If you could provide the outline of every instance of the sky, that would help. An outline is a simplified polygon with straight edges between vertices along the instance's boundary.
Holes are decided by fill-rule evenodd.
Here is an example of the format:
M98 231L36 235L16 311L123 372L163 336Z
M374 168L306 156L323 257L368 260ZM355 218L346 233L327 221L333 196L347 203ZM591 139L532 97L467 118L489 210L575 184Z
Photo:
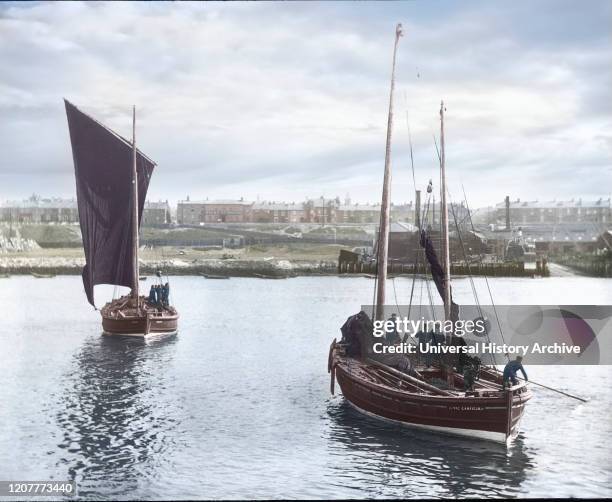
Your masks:
M471 207L493 205L509 194L512 199L541 200L609 197L612 190L612 4L608 1L421 1L406 2L250 3L0 3L0 200L24 198L31 195L74 197L75 185L70 143L62 98L66 98L125 137L131 137L131 105L137 106L137 146L158 164L149 188L149 200L244 198L250 200L300 201L307 197L351 197L353 201L379 202L384 164L392 50L396 23L403 23L404 35L398 48L392 146L392 198L395 203L413 200L414 186L411 167L409 129L413 148L416 189L425 189L430 178L437 186L439 174L434 138L439 138L439 101L445 100L445 149L449 192L453 200L462 200L464 188Z

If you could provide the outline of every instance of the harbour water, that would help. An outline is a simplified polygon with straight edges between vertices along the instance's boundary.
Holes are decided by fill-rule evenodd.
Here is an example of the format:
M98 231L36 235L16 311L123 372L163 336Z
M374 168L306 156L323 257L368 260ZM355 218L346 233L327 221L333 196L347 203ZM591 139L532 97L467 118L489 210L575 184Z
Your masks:
M79 276L42 279L25 276L0 279L2 318L0 368L0 480L75 480L81 497L102 499L131 498L236 498L459 497L482 496L533 497L612 497L611 367L526 367L531 378L589 399L585 405L534 386L519 437L510 448L484 442L442 436L385 425L357 414L340 395L330 396L326 367L329 344L346 318L371 301L373 281L366 278L304 277L282 280L235 278L218 282L197 277L176 277L172 282L174 302L182 314L180 334L175 337L147 343L101 337L99 315L86 304ZM497 304L612 304L610 280L581 277L560 277L543 279L499 278L490 281ZM469 281L462 279L453 282L457 302L473 302ZM407 303L410 292L409 278L395 281L398 303ZM487 297L483 278L477 278L476 287Z

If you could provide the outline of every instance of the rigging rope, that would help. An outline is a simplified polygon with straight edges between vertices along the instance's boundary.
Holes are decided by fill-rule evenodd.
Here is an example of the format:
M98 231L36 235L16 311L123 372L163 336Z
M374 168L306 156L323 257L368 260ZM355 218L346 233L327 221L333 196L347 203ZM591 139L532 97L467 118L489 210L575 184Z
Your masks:
M457 220L455 211L454 206L451 201L451 204L450 204L457 233L458 239L461 246L462 252L467 269L468 275L480 318L485 319L482 310L479 300L477 292L467 257L467 255ZM488 343L492 343L489 336L488 330L485 331ZM492 362L492 366L496 363L492 353L491 352L490 357ZM451 198L449 191L449 198Z
M406 120L410 152L411 167L413 182L413 192L416 196L416 180L414 164L413 149L410 129L406 93L404 96L406 103ZM415 261L414 265L409 306L407 317L410 318L413 299L414 290L418 268L420 249L417 249L415 256ZM420 217L419 220L419 228L418 226L419 236L422 226L422 222ZM414 210L416 215L417 208L416 207L416 197L415 199L415 206Z
M483 268L483 274L493 309L500 334L503 343L505 344L505 341L502 328L493 298L493 297L487 276ZM471 227L473 232L475 232L475 228L472 219L465 191L463 184L462 185L462 189ZM478 257L482 267L483 260L482 255L479 250ZM508 361L510 359L508 354L505 354Z

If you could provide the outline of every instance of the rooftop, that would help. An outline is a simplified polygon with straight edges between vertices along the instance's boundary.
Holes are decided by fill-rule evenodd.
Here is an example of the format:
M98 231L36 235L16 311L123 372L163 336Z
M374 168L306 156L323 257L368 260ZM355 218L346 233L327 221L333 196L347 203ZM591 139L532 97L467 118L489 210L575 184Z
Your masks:
M76 199L66 199L56 198L46 199L32 197L28 199L20 201L4 201L0 203L0 207L22 209L31 209L35 208L46 209L73 209L77 208L77 203Z
M522 201L518 199L510 202L510 209L519 208L550 209L557 208L589 208L606 207L610 208L610 198L606 199L601 198L597 200L584 201L581 199L574 199L567 201ZM497 203L495 208L505 208L505 202Z

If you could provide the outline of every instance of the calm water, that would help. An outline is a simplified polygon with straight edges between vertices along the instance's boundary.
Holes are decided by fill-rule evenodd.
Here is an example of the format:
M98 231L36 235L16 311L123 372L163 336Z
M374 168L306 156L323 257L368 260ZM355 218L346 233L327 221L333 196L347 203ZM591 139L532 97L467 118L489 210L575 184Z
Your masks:
M286 280L237 279L218 281L184 276L173 280L174 301L183 315L178 337L146 344L100 337L98 314L87 306L78 276L47 279L16 277L0 280L2 319L0 373L0 479L76 479L80 496L94 498L288 498L530 496L612 496L612 429L610 421L612 372L610 367L528 367L530 377L591 399L584 405L537 388L523 421L521 434L511 449L486 443L409 431L371 421L354 412L339 395L331 398L326 367L328 346L343 320L372 298L372 280L361 278L298 278ZM571 277L543 279L498 279L491 282L497 303L612 303L612 281ZM454 292L459 301L472 302L468 280L454 281ZM409 297L409 281L399 278L396 283L400 303Z

